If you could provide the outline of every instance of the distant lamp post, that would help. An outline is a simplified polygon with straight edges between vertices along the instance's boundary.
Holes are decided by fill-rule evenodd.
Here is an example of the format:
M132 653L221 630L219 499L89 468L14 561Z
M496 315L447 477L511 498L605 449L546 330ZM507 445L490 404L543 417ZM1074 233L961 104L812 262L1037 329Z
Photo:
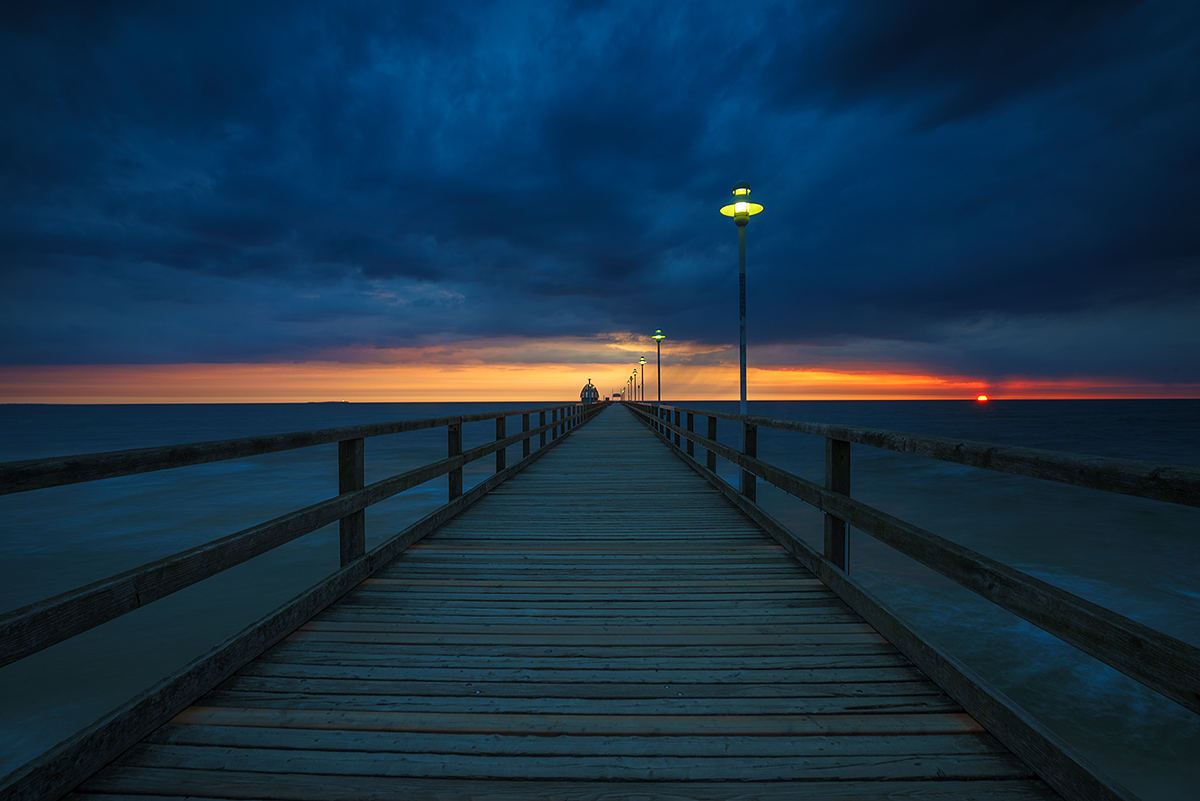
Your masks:
M745 181L740 181L733 186L734 201L719 210L722 214L733 218L738 227L739 239L739 335L740 357L740 414L747 415L747 393L746 318L745 230L750 217L763 211L763 206L752 199L750 195L750 184Z
M637 393L637 379L638 371L636 367L633 372L634 383L633 392L633 399L635 402L638 400Z
M641 402L645 403L644 402L644 379L645 367L646 361L644 356L642 356L639 362L642 368L642 375L640 387Z
M661 406L661 340L666 337L659 328L652 337L656 340L657 364L658 400L658 405Z

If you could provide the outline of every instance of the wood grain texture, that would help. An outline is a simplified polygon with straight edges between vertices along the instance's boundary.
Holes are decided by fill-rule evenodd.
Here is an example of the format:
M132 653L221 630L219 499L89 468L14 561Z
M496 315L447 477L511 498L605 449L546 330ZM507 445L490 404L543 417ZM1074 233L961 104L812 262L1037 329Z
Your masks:
M880 630L886 638L978 719L1008 747L1018 754L1049 784L1066 798L1078 801L1135 801L1136 797L1100 767L1081 754L961 662L925 640L886 604L789 531L757 504L751 503L721 478L692 460L681 457L682 463L702 477L756 523L800 562L826 582L847 604ZM652 431L654 423L647 414L643 423Z
M1200 647L1158 631L1150 627L884 512L716 442L711 446L724 457L792 495L870 535L1130 677L1192 711L1200 714Z
M81 787L77 798L145 795L264 798L404 797L409 798L1054 798L1054 794L788 552L677 460L627 413L613 408L572 433L559 448L458 515L234 674Z
M565 439L480 482L453 502L447 503L348 565L212 649L130 701L0 779L0 799L56 799L224 679L389 562L414 543L434 531L514 475L540 459ZM346 499L361 499L373 486L327 503L341 504Z

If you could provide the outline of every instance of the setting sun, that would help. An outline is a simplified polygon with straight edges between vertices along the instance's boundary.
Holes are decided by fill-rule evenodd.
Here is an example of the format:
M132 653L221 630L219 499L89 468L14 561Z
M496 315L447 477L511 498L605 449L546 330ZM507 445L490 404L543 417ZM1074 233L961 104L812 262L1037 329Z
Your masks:
M980 402L985 402L989 400L989 399L988 395L981 394L977 396L976 400Z

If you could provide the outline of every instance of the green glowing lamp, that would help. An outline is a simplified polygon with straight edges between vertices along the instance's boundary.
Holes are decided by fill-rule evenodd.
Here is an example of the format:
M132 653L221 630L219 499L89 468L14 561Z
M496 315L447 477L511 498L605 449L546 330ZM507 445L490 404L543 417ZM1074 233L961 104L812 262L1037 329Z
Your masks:
M660 341L666 337L662 332L661 329L657 329L655 333L652 337L653 338Z
M725 216L733 217L735 222L739 226L745 226L748 222L750 216L763 211L763 206L752 199L750 193L750 184L745 181L739 181L733 188L734 201L719 210Z

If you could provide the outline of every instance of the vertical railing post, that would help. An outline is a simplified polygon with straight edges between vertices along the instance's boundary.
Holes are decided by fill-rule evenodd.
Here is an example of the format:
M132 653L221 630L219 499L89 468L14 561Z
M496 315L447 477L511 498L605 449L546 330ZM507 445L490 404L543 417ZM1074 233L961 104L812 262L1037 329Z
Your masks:
M690 412L686 414L686 428L689 433L694 433L694 414ZM686 451L689 456L694 457L694 444L693 440L689 439L687 440Z
M677 429L681 424L681 412L678 410L674 410L674 424ZM675 430L674 435L674 444L677 448L680 446L681 436L679 432Z
M715 442L717 438L717 418L713 416L709 416L707 426L707 438L711 441ZM717 455L714 450L710 449L707 451L706 466L708 470L715 472L717 468Z
M522 432L526 435L522 442L522 458L529 457L531 450L531 445L530 438L528 435L530 428L530 414L526 413L522 415Z
M547 434L545 430L540 431L539 448L545 448L547 441ZM546 412L543 410L539 412L539 427L544 427L546 424Z
M558 436L558 425L559 411L557 407L552 410L552 418L551 439L556 440Z
M500 472L506 468L506 457L507 449L503 447L496 449L496 472ZM502 416L496 418L496 439L498 442L504 439L506 435L506 417Z
M750 457L757 457L757 426L743 422L743 454ZM741 492L749 501L756 501L756 476L743 468L741 475Z
M463 439L461 422L454 422L447 425L448 442L447 453L449 457L458 456L462 454ZM463 471L461 466L448 472L449 485L448 500L452 501L461 496L463 489Z
M825 488L830 491L849 496L851 489L851 455L849 442L826 437L825 462ZM849 546L846 521L827 513L824 516L824 554L835 566L849 573L850 561Z
M339 441L338 448L338 473L339 495L360 490L365 486L364 442L362 438ZM343 567L365 555L365 508L340 519L340 563Z

